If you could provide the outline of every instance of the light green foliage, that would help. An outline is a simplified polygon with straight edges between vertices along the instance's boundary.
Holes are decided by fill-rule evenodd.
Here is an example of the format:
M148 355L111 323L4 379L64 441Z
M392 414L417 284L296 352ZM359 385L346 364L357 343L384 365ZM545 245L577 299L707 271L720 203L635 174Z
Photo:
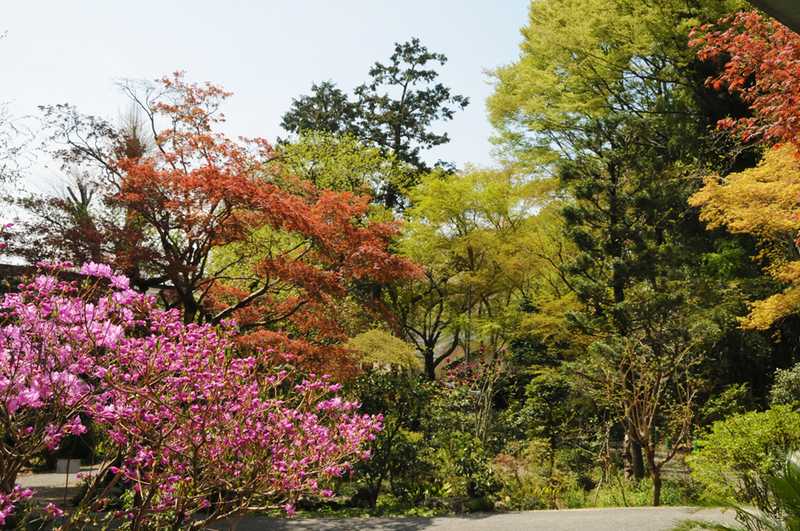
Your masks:
M520 327L523 317L519 309L523 298L545 296L555 300L566 293L554 265L565 246L560 234L561 224L556 200L552 194L554 185L552 180L527 176L511 170L473 170L454 175L429 174L412 193L412 207L408 209L404 237L400 244L402 253L425 265L430 277L438 279L443 294L448 298L446 310L455 316L451 327L462 331L464 348L468 351L477 346L485 346L495 353L506 344L512 332Z
M750 401L748 385L743 383L741 384L734 384L729 386L718 394L710 397L702 407L700 412L701 416L701 423L707 425L713 422L718 421L736 414L741 414L745 412L747 406Z
M422 364L413 346L399 338L380 329L371 329L352 338L346 343L346 347L360 353L362 362L381 368L398 368L404 370L418 371L422 369Z
M713 21L743 5L739 0L701 0L690 5L680 0L664 0L655 4L642 0L539 0L531 2L528 24L524 29L519 61L496 70L497 89L489 101L490 116L502 138L515 154L528 159L538 151L551 152L548 144L553 138L548 134L535 138L527 134L573 130L585 120L600 119L616 113L635 113L653 105L675 106L677 100L690 98L690 94L683 90L693 72L694 52L687 46L689 30L699 23Z
M797 364L788 369L778 369L775 373L775 377L773 386L770 391L770 401L772 405L790 405L796 407L800 404L800 364Z
M591 490L577 490L565 493L565 502L569 508L594 507L637 507L652 506L652 494L653 486L650 477L637 481L626 479L620 472L607 476L606 481ZM687 481L672 479L666 479L663 484L662 491L662 505L673 506L695 506L700 505L699 495L696 489L696 484Z
M379 148L365 145L352 135L310 131L302 134L293 141L279 145L275 162L287 174L297 176L314 184L317 188L339 191L349 191L359 194L375 194L383 183L399 183L407 180L407 175L411 170L409 166L398 161L393 154L383 154Z
M768 488L765 481L766 477L779 471L787 454L800 448L800 413L794 412L789 406L776 406L764 412L750 412L713 423L709 433L696 442L698 448L689 458L693 478L705 487L707 496L714 499L748 502L763 500L768 496Z

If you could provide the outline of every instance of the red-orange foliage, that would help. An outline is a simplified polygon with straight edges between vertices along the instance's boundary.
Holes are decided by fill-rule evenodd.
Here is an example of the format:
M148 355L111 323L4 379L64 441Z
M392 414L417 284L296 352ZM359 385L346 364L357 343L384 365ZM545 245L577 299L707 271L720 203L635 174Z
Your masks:
M800 36L775 20L756 11L746 11L723 19L712 25L704 25L693 32L691 45L697 47L699 58L720 63L721 73L707 80L707 84L717 90L725 89L739 96L752 109L752 116L736 119L722 119L718 125L723 128L732 128L739 133L745 141L754 140L771 143L800 142Z
M344 359L332 363L325 353L345 354L334 346L346 337L332 307L341 298L355 294L361 297L376 290L366 288L417 275L416 265L391 253L388 247L397 230L396 224L368 222L369 198L341 192L317 190L308 183L288 182L285 176L277 178L266 169L273 150L265 139L232 140L216 129L224 119L219 106L230 94L215 85L189 83L178 73L160 80L160 89L150 89L143 95L128 87L128 93L145 118L121 131L96 118L81 116L63 105L46 111L64 148L57 153L70 169L94 167L94 173L85 174L81 191L73 190L72 198L27 200L26 206L39 215L37 222L30 224L27 253L30 257L46 249L59 258L110 263L125 272L140 289L158 289L166 304L181 307L187 321L217 322L232 316L244 329L280 350L294 352L313 366L345 370ZM211 253L228 244L250 241L254 230L264 227L285 235L288 242L256 253L255 264L244 277L237 265L254 257L236 257L219 264Z

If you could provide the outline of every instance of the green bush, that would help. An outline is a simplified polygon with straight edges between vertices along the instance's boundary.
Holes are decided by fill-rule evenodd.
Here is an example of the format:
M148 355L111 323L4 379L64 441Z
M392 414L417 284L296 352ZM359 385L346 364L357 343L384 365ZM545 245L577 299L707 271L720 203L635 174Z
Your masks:
M772 405L788 405L796 407L800 404L800 364L797 364L788 369L778 369L775 373L775 378L774 383L770 391L770 401Z
M789 458L780 473L764 478L769 492L768 505L759 504L755 511L737 508L737 520L743 524L743 530L750 531L795 531L800 530L800 465L795 461Z
M554 451L545 439L534 439L523 443L512 445L507 451L496 456L493 461L492 467L500 482L501 488L497 496L499 508L514 510L554 509L569 506L568 494L573 496L578 489L577 475L570 472L563 465L558 452Z
M776 406L764 412L752 412L733 416L713 424L709 433L697 442L698 449L690 456L688 461L692 469L692 477L705 487L707 498L729 502L736 501L748 503L757 503L769 495L765 478L778 472L783 464L787 453L800 447L800 413L794 412L790 406Z

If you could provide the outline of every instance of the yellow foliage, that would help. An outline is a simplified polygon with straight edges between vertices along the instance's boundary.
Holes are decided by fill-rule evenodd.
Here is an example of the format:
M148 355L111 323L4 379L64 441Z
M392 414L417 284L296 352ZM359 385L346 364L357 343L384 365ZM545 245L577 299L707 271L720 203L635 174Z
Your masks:
M716 176L707 178L704 187L690 198L690 204L701 207L701 219L707 222L710 228L723 226L733 233L744 233L756 236L765 243L775 243L793 241L800 226L797 209L800 198L800 166L793 147L785 146L770 150L757 167L729 175L721 182Z
M797 312L800 307L800 286L796 285L792 285L780 293L771 296L766 299L752 303L750 309L750 314L741 319L742 326L747 329L764 330L768 329L776 320L789 316Z
M750 315L742 319L742 327L753 329L767 329L777 320L797 312L800 308L800 262L795 244L800 225L798 210L800 203L800 161L796 149L790 145L770 149L757 167L729 175L723 179L713 176L706 179L704 187L690 198L689 203L700 208L700 218L711 228L723 227L732 233L747 234L755 236L764 249L759 257L769 259L766 269L767 273L780 282L788 285L785 290L766 299L752 303Z

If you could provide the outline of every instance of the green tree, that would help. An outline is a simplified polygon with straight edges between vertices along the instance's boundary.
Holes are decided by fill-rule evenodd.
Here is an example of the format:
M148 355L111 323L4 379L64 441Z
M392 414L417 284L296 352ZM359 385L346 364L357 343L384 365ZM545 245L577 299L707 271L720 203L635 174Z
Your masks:
M449 142L449 135L431 130L435 123L452 119L455 112L468 106L468 98L454 93L450 88L436 81L439 75L435 67L444 65L447 60L446 55L429 51L416 37L407 42L395 44L395 48L387 63L376 62L369 70L370 80L356 88L352 97L348 96L330 82L312 85L312 94L293 100L290 110L283 116L282 127L293 133L320 131L339 134L350 133L366 145L378 147L384 155L391 156L399 164L411 166L415 171L394 173L404 178L381 181L378 191L379 200L390 210L402 205L405 193L416 184L421 175L431 169L422 158L422 151Z
M496 71L497 88L489 101L490 116L498 132L498 141L512 159L534 171L548 170L558 177L565 202L563 213L567 235L577 250L563 269L569 285L583 306L582 311L563 315L581 331L599 341L641 334L655 326L657 316L681 314L681 307L703 293L709 306L721 303L711 288L718 279L701 278L695 273L713 247L699 229L696 212L686 207L687 198L697 189L698 166L729 167L742 161L729 156L708 130L727 101L716 100L704 85L703 65L688 47L688 33L697 24L715 20L739 6L737 1L660 2L657 9L643 0L543 0L532 2L519 60ZM623 420L629 442L627 472L638 478L645 474L639 438L632 432L635 422ZM647 293L653 304L643 304L639 293ZM609 371L618 362L609 356ZM647 340L648 349L658 347Z
M405 235L399 245L402 253L426 267L426 279L390 292L389 296L405 334L418 348L423 357L428 378L434 378L436 367L459 347L467 359L480 349L492 356L504 351L525 318L521 309L525 300L547 296L555 298L566 291L554 265L563 246L559 237L560 220L549 193L552 189L552 180L533 178L507 170L474 170L453 175L435 172L425 177L412 194L413 206L406 211Z
M357 106L351 101L348 96L331 81L325 81L318 84L312 84L310 95L304 95L292 100L291 108L282 118L281 127L287 131L300 134L316 131L335 134L352 133L356 131L356 121L358 114Z

